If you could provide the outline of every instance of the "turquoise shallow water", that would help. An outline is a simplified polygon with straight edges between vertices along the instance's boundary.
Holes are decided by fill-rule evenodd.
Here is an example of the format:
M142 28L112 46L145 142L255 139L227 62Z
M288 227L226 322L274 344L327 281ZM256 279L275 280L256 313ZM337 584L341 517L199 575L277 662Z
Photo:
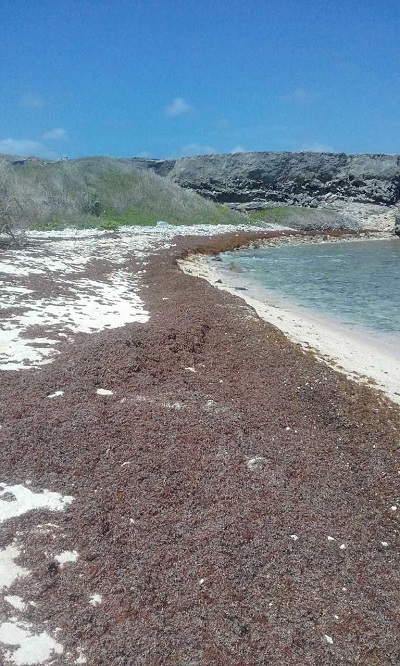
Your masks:
M234 268L243 272L243 277L269 290L273 290L297 304L339 319L342 324L358 326L370 330L400 335L400 239L381 240L273 246L261 249L248 249L220 254L225 266L234 262Z

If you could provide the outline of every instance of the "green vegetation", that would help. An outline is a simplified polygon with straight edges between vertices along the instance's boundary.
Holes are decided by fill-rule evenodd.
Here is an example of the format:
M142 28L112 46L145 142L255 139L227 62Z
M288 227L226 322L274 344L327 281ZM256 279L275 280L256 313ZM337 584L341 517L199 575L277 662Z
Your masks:
M309 208L304 208L293 206L281 206L277 207L272 207L250 212L249 217L252 223L255 224L262 222L266 222L270 223L273 222L282 223L294 213L297 214L309 214L310 210Z
M54 230L61 230L65 228L65 222L63 218L57 215L53 215L43 221L39 222L35 222L31 224L31 228L35 230L45 231Z
M334 211L295 206L281 206L277 207L272 207L250 212L248 216L248 220L251 224L255 225L259 224L261 226L265 223L274 223L297 229L306 230L326 228L330 229L340 228L341 223L340 218Z
M154 225L161 220L173 225L214 224L241 224L252 221L241 214L202 198L193 192L182 188L174 183L149 171L139 169L127 161L116 160L111 158L89 158L72 161L47 163L36 160L27 161L23 164L12 166L10 160L4 157L0 171L0 193L6 197L13 197L21 203L23 214L20 221L25 228L41 230L58 230L66 227L112 229L127 225Z
M281 219L287 217L289 211L289 207L285 206L286 207L276 207L253 211L249 213L249 216L253 222L258 222L269 221L277 219Z
M245 214L240 213L201 197L192 191L181 187L170 180L157 175L151 171L139 169L128 160L120 160L109 158L90 158L60 162L44 162L33 159L13 166L10 158L3 157L0 161L0 210L7 210L12 219L14 229L59 230L69 227L82 228L95 228L112 231L124 226L155 226L159 220L173 225L216 224L245 224L262 227L270 222L291 227L305 229L319 228L324 223L328 228L336 221L334 212L291 206L280 206L262 209Z

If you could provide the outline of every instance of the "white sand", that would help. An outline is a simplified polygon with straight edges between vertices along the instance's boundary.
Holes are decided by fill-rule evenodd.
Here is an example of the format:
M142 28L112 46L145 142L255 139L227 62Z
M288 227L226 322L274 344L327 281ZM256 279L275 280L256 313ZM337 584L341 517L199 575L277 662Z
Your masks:
M10 614L0 622L0 647L13 646L4 652L4 664L11 664L17 666L25 666L31 664L46 664L51 663L53 654L63 654L63 646L39 626L27 622L22 618L30 600L24 600L21 596L10 593L13 584L19 579L29 576L29 570L16 563L22 552L26 552L27 548L25 532L23 528L16 531L14 541L4 549L0 551L0 596L10 605ZM74 500L72 496L63 496L58 493L45 490L41 493L33 491L21 485L7 485L3 483L0 486L0 523L19 517L35 509L46 509L52 511L61 511ZM77 551L62 551L55 559L62 565L75 562L78 556Z
M22 597L21 597L17 595L6 595L5 597L4 595L4 600L8 603L14 608L18 610L25 610L26 606L25 602L23 601Z
M47 397L52 399L56 397L62 397L64 395L64 391L62 390L58 390L53 393L48 395Z
M11 544L4 549L0 551L0 590L6 588L8 589L18 578L28 575L29 571L14 562L20 556L20 552L17 546L13 544Z
M3 251L0 258L0 308L21 308L13 313L3 312L0 335L0 370L25 370L52 362L59 352L57 346L62 340L72 342L75 333L93 333L101 330L121 327L130 322L146 323L150 316L138 294L139 288L146 286L146 261L150 254L157 248L170 246L175 235L210 235L247 230L254 230L258 228L217 225L178 226L166 225L155 228L134 227L121 229L117 236L94 230L67 230L60 232L30 232L29 239L36 239L36 243L26 248ZM62 288L62 295L41 296L30 282L30 278L38 278L51 287L54 282ZM105 271L103 277L93 280L83 276L91 262L107 262L112 269L110 273ZM140 265L135 275L122 267L128 259L133 259ZM30 334L31 326L41 327L40 334L37 328Z
M6 653L6 663L13 664L16 666L25 666L50 663L49 661L54 654L63 654L63 647L53 639L50 635L45 632L39 633L34 633L32 625L25 623L4 622L0 624L0 642L14 646L13 650Z
M94 593L89 596L89 604L93 606L97 606L101 604L102 602L102 595L98 594L99 593Z
M362 330L353 328L349 330L335 321L309 310L298 307L285 299L281 299L276 293L258 288L238 274L231 274L209 258L194 256L180 263L181 268L192 275L203 278L213 285L245 300L257 313L263 319L277 327L293 341L315 352L318 359L356 381L369 384L384 393L395 402L400 404L400 347L398 339L391 341L389 337L370 334ZM246 291L237 291L236 286L245 286Z
M0 271L4 276L0 288L0 303L2 308L21 308L21 312L3 313L0 340L0 370L17 370L33 368L50 362L59 354L56 344L62 340L73 341L73 334L81 332L88 333L119 327L131 322L147 322L149 315L137 293L139 282L143 279L145 260L160 242L160 233L126 233L114 238L100 232L68 231L64 232L31 233L32 238L47 240L26 248L4 251L1 256ZM28 287L30 278L38 277L51 286L54 279L62 289L63 295L41 296ZM109 274L106 270L103 277L97 280L88 279L82 275L91 262L108 262L112 269ZM140 263L143 268L136 275L120 268L126 261L132 258ZM28 335L32 326L41 326L41 337Z
M78 558L78 554L76 550L72 550L74 551L63 551L58 555L56 555L54 559L63 567L65 564L70 563L74 563L76 562Z
M47 509L53 511L58 511L62 510L73 501L73 496L63 496L58 493L45 490L41 493L36 493L21 485L7 485L0 482L0 523L12 518L20 516L34 509Z

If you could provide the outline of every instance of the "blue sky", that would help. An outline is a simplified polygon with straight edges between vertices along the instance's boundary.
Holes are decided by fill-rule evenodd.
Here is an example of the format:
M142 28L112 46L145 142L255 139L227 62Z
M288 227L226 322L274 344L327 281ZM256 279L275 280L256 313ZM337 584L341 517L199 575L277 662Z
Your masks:
M171 157L195 154L244 151L317 150L353 152L400 153L400 1L394 0L246 0L130 0L0 0L0 23L3 27L0 48L0 152L70 158L91 155Z

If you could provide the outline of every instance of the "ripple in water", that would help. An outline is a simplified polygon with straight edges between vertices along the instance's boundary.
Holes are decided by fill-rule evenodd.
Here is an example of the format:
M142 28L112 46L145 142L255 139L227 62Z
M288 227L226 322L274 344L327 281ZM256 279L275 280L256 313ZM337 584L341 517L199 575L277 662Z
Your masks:
M234 261L235 267L264 288L271 289L305 307L339 318L342 324L352 325L396 335L400 335L400 241L395 238L387 240L291 245L284 245L254 250L248 249L222 254L223 263L228 264Z

